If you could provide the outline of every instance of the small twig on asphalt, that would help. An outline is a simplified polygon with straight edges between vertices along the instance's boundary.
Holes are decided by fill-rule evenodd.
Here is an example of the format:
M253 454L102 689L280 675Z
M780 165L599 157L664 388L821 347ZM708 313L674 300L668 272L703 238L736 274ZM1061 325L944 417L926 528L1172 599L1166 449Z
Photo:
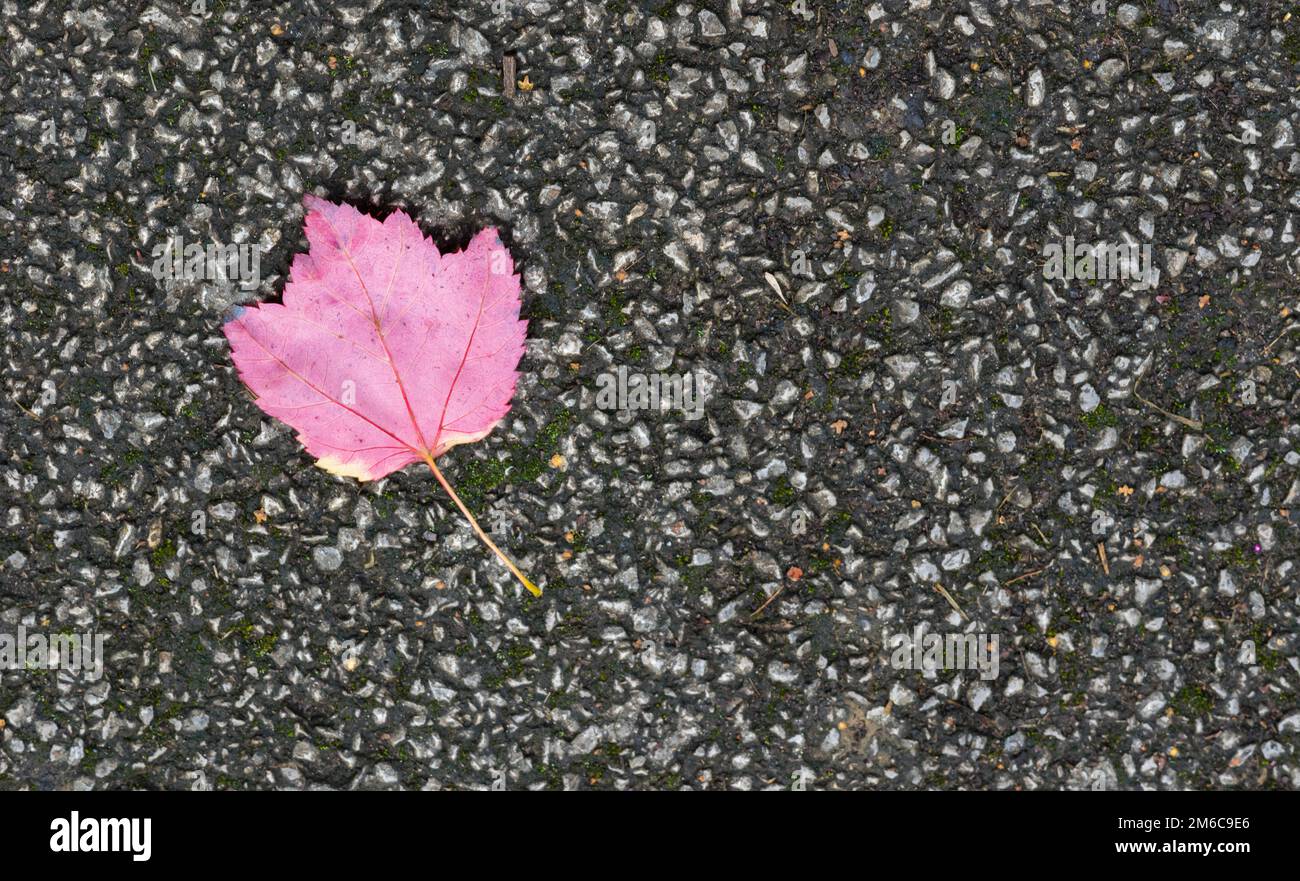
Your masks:
M777 279L769 272L765 272L764 275L767 282L775 291L780 301L780 305L788 312L793 315L794 314L787 302L785 296Z
M1149 365L1150 360L1143 362L1134 379L1133 394L1139 401L1166 416L1197 431L1203 431L1203 424L1199 421L1178 415L1166 410L1153 402L1141 396L1137 389L1141 379Z
M922 432L919 436L924 439L935 443L950 444L965 442L969 441L969 438L942 438L923 433Z
M1104 542L1099 542L1097 545L1097 549L1100 561L1105 574L1109 576L1110 572L1107 555Z
M24 406L15 398L13 401L18 408L32 418L38 421L42 421L42 418L35 413Z
M1282 332L1263 348L1263 352L1267 353L1273 345L1275 345L1282 337L1291 332L1300 328L1300 324L1293 322L1283 329Z
M1014 492L1015 484L1017 479L1013 479L1012 489L1007 494L999 504L995 510L995 514L1011 497Z
M1045 571L1045 567L1039 569L1030 571L1023 574L1003 583L1003 586L1008 586L1041 573Z
M944 597L952 608L964 619L969 622L970 618L960 607L948 591L940 584L936 582L934 586L939 593Z
M785 584L781 584L773 594L750 615L751 620L760 613L783 592Z
M503 97L507 100L513 100L516 93L516 59L514 55L507 54L502 57L503 85Z

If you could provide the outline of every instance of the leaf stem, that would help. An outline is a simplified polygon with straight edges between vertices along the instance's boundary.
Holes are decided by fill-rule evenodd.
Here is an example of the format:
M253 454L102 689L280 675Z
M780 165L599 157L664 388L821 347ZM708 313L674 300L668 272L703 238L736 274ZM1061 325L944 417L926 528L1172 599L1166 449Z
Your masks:
M467 520L478 537L488 546L523 585L535 596L541 596L542 591L532 583L482 529L473 515L457 494L436 465L432 456L425 454L423 458L437 480L455 503Z

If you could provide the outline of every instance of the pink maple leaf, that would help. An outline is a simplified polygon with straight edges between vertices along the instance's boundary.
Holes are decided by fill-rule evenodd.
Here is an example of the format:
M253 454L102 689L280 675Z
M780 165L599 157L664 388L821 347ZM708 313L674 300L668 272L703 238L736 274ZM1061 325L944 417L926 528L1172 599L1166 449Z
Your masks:
M423 460L478 534L531 593L541 594L484 532L434 462L451 447L483 439L510 410L528 322L520 320L520 284L510 255L493 228L481 229L464 251L443 255L404 212L394 212L382 222L346 204L334 204L310 195L304 197L309 252L295 255L282 303L262 303L242 310L224 326L234 364L263 411L295 428L300 441L322 469L366 482Z

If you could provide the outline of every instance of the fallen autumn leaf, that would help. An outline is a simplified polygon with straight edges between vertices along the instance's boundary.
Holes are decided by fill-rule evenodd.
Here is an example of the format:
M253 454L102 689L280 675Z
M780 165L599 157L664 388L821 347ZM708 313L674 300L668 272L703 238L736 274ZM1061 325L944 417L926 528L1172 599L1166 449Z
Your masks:
M511 256L491 227L480 231L464 251L443 255L407 214L397 210L382 222L345 204L334 204L310 195L304 198L309 253L295 255L282 303L263 303L239 310L224 327L236 368L263 411L297 429L297 438L325 471L366 481L375 480L415 462L424 462L482 540L532 594L542 593L484 532L434 462L452 446L482 440L509 411L528 322L519 320L520 287Z

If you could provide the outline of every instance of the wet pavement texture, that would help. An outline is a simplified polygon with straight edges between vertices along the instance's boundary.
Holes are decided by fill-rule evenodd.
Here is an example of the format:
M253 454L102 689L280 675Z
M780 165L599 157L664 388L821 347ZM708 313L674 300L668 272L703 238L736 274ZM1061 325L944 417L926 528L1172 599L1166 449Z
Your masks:
M0 2L0 360L5 396L0 424L0 633L101 634L104 672L0 669L0 788L1294 789L1300 782L1298 593L1300 471L1298 287L1300 5L1282 2L766 2L198 3ZM533 599L483 547L425 468L364 484L316 469L290 431L261 412L234 374L221 324L234 304L279 297L302 235L304 192L349 202L378 216L403 208L445 249L497 225L522 274L529 339L513 410L491 435L440 460L448 479L544 594ZM175 240L263 246L257 285L154 277L155 249ZM688 375L704 395L699 414L598 407L599 382L618 373ZM1066 242L1134 245L1149 283L1043 274ZM996 668L920 670L888 638L918 629L995 646Z

